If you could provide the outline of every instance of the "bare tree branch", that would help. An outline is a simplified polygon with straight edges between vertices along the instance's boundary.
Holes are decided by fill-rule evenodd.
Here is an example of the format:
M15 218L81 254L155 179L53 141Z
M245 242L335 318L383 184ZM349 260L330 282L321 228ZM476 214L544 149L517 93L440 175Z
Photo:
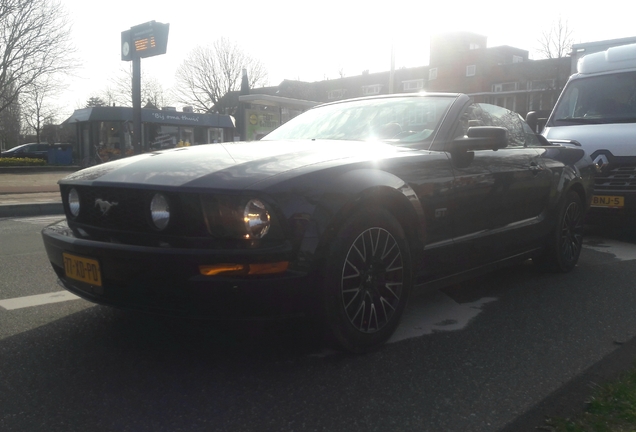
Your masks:
M0 112L18 101L20 94L32 90L33 85L57 74L68 74L76 65L71 40L69 18L59 0L0 0Z
M132 106L132 72L131 68L122 67L117 75L110 80L111 85L104 90L102 98L106 101L108 105ZM142 74L141 79L141 96L142 104L149 103L159 108L172 104L167 93L164 89L161 83L154 77L146 74Z
M220 38L210 46L198 46L192 50L182 65L178 68L176 76L177 85L175 91L178 101L192 106L199 112L223 112L225 108L220 105L221 98L229 92L239 90L242 76L242 69L247 69L250 87L265 85L267 81L267 73L262 63L244 52L234 43L225 38Z
M554 21L549 29L543 31L538 41L539 45L538 52L545 58L560 58L565 57L571 52L571 48L573 43L572 30L569 26L568 21L561 18L560 16L556 21Z
M22 117L28 127L35 132L37 142L41 142L41 135L42 129L45 124L51 124L56 122L58 109L52 105L50 101L60 92L61 88L59 83L54 80L49 76L41 76L30 84L26 86L20 96L22 112Z

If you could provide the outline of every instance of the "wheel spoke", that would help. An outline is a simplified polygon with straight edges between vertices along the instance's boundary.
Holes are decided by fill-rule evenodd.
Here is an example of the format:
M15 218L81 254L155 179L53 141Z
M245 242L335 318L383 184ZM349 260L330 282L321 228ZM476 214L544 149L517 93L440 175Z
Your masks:
M372 303L370 307L370 314L367 325L367 332L371 332L372 330L372 322L375 321L375 329L378 329L379 325L375 307L376 306Z

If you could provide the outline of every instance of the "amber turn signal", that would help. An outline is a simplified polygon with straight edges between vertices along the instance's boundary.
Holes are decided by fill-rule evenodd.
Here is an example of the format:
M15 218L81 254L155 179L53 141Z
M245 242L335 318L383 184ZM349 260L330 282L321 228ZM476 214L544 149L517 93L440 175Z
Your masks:
M199 266L200 273L205 276L211 276L222 275L226 276L231 275L256 275L273 274L285 272L289 266L289 262L284 261L282 262L249 264L224 264L202 265Z

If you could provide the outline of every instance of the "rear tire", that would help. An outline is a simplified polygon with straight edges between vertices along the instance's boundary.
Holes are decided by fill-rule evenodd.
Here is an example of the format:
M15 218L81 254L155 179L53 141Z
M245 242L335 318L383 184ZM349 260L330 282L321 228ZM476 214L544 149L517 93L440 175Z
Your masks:
M559 213L557 224L553 232L549 235L545 251L540 255L532 259L541 269L556 272L569 272L576 266L582 249L583 229L583 218L584 214L581 200L578 194L573 191L569 191Z
M329 251L324 272L325 276L323 283L325 328L329 339L337 348L354 353L363 353L374 349L385 343L395 331L405 308L412 285L412 267L410 249L403 230L398 221L386 210L373 207L360 210L348 219L339 231Z

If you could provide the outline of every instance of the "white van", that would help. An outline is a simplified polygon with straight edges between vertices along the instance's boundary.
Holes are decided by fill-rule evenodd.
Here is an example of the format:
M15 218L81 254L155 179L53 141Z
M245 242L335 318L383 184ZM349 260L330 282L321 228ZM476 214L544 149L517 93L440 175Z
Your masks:
M579 60L577 66L578 72L571 76L547 121L542 134L550 141L571 141L582 146L598 166L600 171L596 178L591 210L617 214L636 213L636 44L608 48L606 51L589 54Z

